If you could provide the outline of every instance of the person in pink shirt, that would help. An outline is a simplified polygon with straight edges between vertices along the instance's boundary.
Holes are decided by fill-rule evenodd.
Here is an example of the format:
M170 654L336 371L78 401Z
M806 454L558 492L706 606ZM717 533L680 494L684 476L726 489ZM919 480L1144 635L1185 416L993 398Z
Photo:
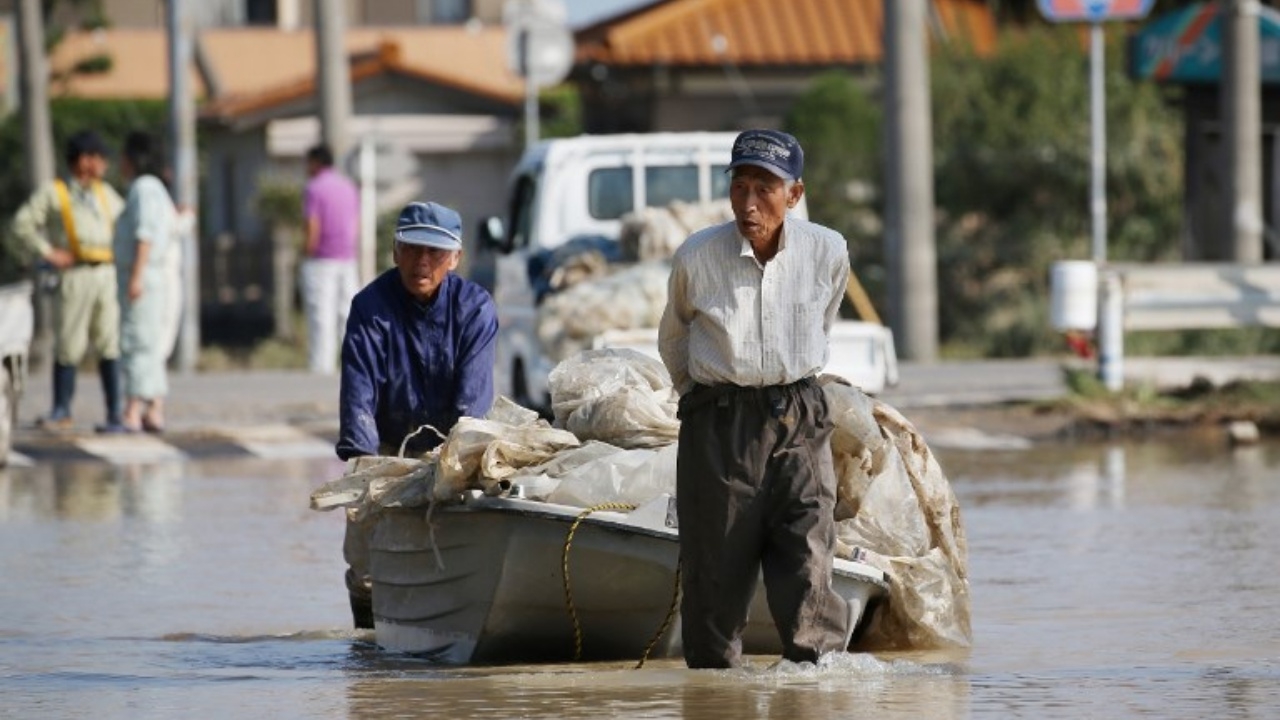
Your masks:
M332 151L323 144L311 148L306 155L309 179L304 190L305 246L300 272L300 282L309 341L308 361L311 373L330 374L336 371L340 334L345 329L351 301L358 289L357 255L360 207L358 190L353 182L334 169Z

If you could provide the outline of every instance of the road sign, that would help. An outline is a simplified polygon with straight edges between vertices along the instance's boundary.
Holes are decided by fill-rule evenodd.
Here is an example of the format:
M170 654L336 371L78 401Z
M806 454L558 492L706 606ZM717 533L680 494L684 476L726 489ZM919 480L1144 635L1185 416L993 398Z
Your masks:
M529 80L536 88L557 84L565 78L572 66L574 49L572 34L564 23L564 9L561 2L550 0L510 0L504 8L504 21L508 29L508 65L513 72Z
M1041 14L1047 19L1053 22L1093 22L1135 20L1145 17L1151 10L1155 0L1037 0Z
M1224 49L1221 6L1215 3L1193 6L1166 14L1144 26L1131 42L1131 73L1135 78L1165 82L1196 83L1217 83L1221 80ZM1258 10L1259 56L1262 83L1270 85L1280 84L1280 12L1264 6Z

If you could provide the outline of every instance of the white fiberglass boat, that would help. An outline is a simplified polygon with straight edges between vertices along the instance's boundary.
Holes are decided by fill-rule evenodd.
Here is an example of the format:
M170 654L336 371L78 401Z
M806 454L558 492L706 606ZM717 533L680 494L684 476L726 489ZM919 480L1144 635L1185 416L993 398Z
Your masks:
M665 494L636 509L596 509L580 519L583 509L508 496L491 497L473 490L461 504L422 508L384 508L371 538L371 566L376 643L388 650L427 655L442 663L487 664L671 657L681 655L679 620L676 604L678 543L673 500ZM866 563L836 559L834 587L848 601L855 628L863 622L869 605L887 595L886 575ZM781 654L781 646L761 589L755 594L743 643L746 654Z

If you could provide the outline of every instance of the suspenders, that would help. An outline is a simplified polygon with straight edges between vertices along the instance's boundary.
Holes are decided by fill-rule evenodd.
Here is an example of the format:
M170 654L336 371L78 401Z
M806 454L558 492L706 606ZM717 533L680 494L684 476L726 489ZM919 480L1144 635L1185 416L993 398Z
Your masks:
M69 248L79 262L98 263L112 262L113 256L111 248L81 248L75 225L69 188L63 179L55 179L54 186L59 204L64 231L67 237ZM100 210L105 218L109 216L109 205L103 185L100 181L95 181L92 187Z

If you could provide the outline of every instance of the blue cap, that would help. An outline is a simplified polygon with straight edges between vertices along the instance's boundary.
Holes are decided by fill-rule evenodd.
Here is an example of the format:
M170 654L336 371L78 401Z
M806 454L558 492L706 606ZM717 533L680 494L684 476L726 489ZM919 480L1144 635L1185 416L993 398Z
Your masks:
M447 250L462 250L462 235L461 218L456 211L434 202L412 202L405 206L400 213L396 224L395 237L399 242Z
M799 179L802 175L804 162L803 151L798 141L792 135L776 130L755 129L744 131L738 135L733 145L729 170L744 165L752 165L761 167L790 182Z

